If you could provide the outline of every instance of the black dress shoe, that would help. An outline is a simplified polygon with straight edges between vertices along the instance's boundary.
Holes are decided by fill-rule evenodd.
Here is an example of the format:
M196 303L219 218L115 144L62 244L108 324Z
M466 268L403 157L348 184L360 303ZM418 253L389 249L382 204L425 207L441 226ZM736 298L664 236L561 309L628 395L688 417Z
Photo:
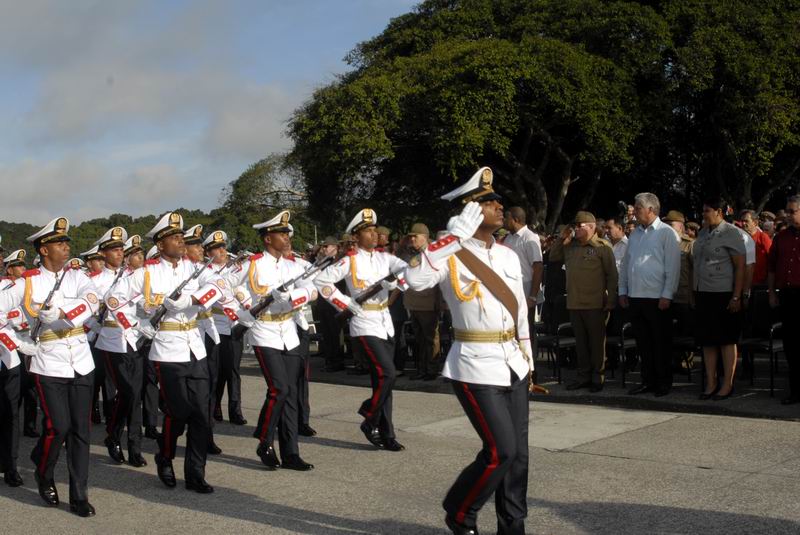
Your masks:
M24 427L24 436L27 437L34 438L38 438L40 435L35 428L28 427Z
M711 400L718 401L729 399L734 392L734 388L731 388L729 392L727 394L723 395L718 394L713 396Z
M665 396L670 393L670 389L668 388L659 388L655 390L654 395L656 397L661 397Z
M459 524L448 516L446 516L445 521L446 525L451 531L455 535L478 535L478 531L476 527L472 528L464 526Z
M366 421L365 421L360 425L360 429L368 441L375 446L379 448L383 448L383 443L379 434L379 430L371 425Z
M316 435L318 433L312 427L307 424L301 424L298 431L299 435L307 437L311 437Z
M800 397L793 396L789 396L789 397L782 399L781 402L782 405L791 405L795 404L800 403Z
M100 412L98 407L96 403L93 407L91 418L92 423L96 424L100 424L102 420Z
M153 440L157 440L161 438L161 434L160 434L155 426L146 426L145 429L144 435L145 437Z
M236 414L229 417L229 421L231 424L238 425L245 425L247 424L247 420L241 415Z
M104 443L108 450L109 456L115 463L121 464L125 462L125 458L122 451L120 443L115 440L111 437L106 437Z
M81 517L88 517L95 516L96 512L94 507L86 500L82 500L78 501L70 502L70 511L77 515Z
M48 480L46 481L42 479L37 470L34 473L38 488L39 494L46 504L51 507L57 507L60 503L57 491L53 480Z
M135 452L130 452L129 450L128 462L131 466L136 467L143 467L147 465L147 463L143 456L139 453Z
M566 386L566 390L573 391L571 390L576 390L584 388L588 388L592 386L592 385L591 381L575 381Z
M157 467L157 473L159 478L167 487L172 488L176 486L176 480L174 471L171 460L163 458L160 454L156 454L155 459Z
M635 395L650 392L654 390L647 385L643 384L629 390L628 393L630 395Z
M699 395L698 398L700 400L706 400L710 399L715 396L719 389L719 386L709 393L704 392Z
M8 486L13 487L17 487L21 486L24 482L17 470L10 470L5 472L4 477L4 481Z
M256 451L262 462L268 469L273 470L280 468L281 464L273 447L268 445L266 442L261 442Z
M218 455L222 453L222 449L218 447L212 439L208 444L207 449L207 454Z
M198 480L186 480L185 485L186 490L192 490L198 493L205 494L209 494L214 492L213 487L207 483L203 478Z
M299 471L308 471L313 469L314 465L306 462L298 455L288 455L283 461L281 466L283 469L287 469Z
M216 405L214 410L213 415L214 420L219 421L223 421L223 417L221 407L218 405Z
M598 393L602 391L604 387L605 386L601 383L599 384L595 383L591 383L593 384L589 387L589 392L592 393Z
M390 438L386 439L382 439L383 445L383 449L388 451L397 452L405 450L405 447L401 444L394 438Z

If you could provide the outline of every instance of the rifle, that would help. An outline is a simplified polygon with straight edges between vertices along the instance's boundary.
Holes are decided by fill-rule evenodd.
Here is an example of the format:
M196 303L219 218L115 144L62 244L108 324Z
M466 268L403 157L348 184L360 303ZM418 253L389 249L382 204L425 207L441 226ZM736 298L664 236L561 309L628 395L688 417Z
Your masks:
M335 257L331 256L327 256L319 259L310 266L300 275L280 286L277 290L284 292L299 281L307 278L319 271L323 270L333 263ZM255 319L268 307L273 303L274 299L271 293L262 298L259 302L248 310ZM241 339L249 328L239 323L231 329L231 335L232 339L237 340Z
M111 291L115 286L121 278L127 268L125 266L121 265L118 270L113 281L107 293ZM108 313L108 308L103 300L102 309L98 317L98 321L101 327Z
M398 275L391 273L390 274L368 287L365 291L354 299L359 306L369 299L373 297L382 290L382 281L391 282L397 279ZM343 323L353 317L353 313L350 309L346 309L336 314L335 318L342 323Z
M58 291L66 274L69 269L64 269L60 277L57 279L56 283L47 296L40 309L41 310L49 309L51 301L56 291ZM39 334L42 324L38 316L37 316L35 324L31 330L31 337L35 344L39 342Z
M197 267L191 276L185 280L170 294L168 298L173 300L178 298L181 294L184 288L192 281L198 278L202 272L210 266L213 262L213 260L209 260L207 264ZM162 303L149 320L151 325L154 329L158 329L158 326L167 311L166 306Z
M239 253L236 257L227 261L220 269L215 272L215 274L220 274L227 269L241 261L252 254L248 251L244 251Z

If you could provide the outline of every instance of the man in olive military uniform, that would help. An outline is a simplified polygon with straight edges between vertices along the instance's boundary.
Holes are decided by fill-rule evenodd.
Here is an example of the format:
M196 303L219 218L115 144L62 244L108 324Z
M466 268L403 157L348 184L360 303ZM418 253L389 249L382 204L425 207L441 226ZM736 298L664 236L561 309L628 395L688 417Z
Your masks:
M565 228L560 239L555 241L550 251L550 261L563 261L566 268L567 290L567 306L574 331L578 364L578 378L566 389L590 388L591 393L601 391L604 383L605 361L606 326L610 312L616 304L618 277L612 246L597 236L595 215L581 210L576 215L573 228Z
M671 306L673 317L677 323L675 327L677 334L684 336L694 336L692 315L693 295L692 288L693 266L692 254L694 239L686 235L686 222L683 213L676 210L670 210L663 220L673 228L681 239L679 245L681 256L679 284ZM673 356L673 367L679 371L683 367L692 367L694 359L692 352L685 360L682 353L676 352Z

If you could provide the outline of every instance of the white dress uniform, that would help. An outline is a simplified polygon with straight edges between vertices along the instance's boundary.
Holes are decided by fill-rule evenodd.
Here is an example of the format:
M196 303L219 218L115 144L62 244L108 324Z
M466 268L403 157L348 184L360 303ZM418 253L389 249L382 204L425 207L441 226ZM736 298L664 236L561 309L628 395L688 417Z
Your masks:
M187 449L184 466L184 473L187 488L201 492L214 492L204 479L209 430L209 377L207 365L204 361L206 353L197 320L198 312L209 309L221 296L221 290L212 284L201 286L193 278L184 288L181 296L168 307L154 334L148 358L153 361L166 411L156 460L159 476L167 486L176 486L172 464L178 439L188 423ZM155 311L181 283L191 278L196 269L190 260L181 258L174 263L164 258L147 260L144 266L122 280L106 297L105 301L112 314L132 300L141 295L145 311ZM166 213L148 234L156 243L174 234L183 233L183 220L179 213ZM145 321L140 331L149 331L150 323Z
M298 427L297 382L303 372L303 361L298 350L299 340L294 315L296 309L315 299L317 294L311 281L303 279L296 282L282 297L278 295L280 287L301 275L304 270L295 262L267 252L251 256L243 265L228 274L227 281L231 287L245 286L253 307L270 292L276 298L255 320L247 335L252 346L267 384L267 393L253 436L259 439L257 454L268 468L273 469L279 466L274 448L274 437L278 435L283 468L306 470L314 467L300 459L297 439ZM290 212L286 209L268 221L253 226L262 236L278 233L289 233Z
M43 267L27 271L20 282L0 294L0 313L6 313L21 305L31 326L41 321L37 345L27 350L32 355L30 370L34 378L44 416L44 431L30 457L36 464L36 475L40 496L50 505L58 504L58 495L53 482L53 473L62 444L66 441L70 479L70 502L72 510L85 517L95 513L88 503L88 476L90 429L89 415L91 404L94 364L83 324L98 310L100 298L94 285L83 271L66 268L55 273ZM69 221L59 216L27 239L37 249L46 244L68 241ZM60 279L60 290L53 297L50 308L46 312L39 309Z
M397 451L404 448L396 441L392 418L392 391L396 376L394 361L394 328L388 306L389 292L394 287L404 288L404 283L402 274L407 264L390 253L357 248L318 275L314 282L323 297L340 310L355 309L354 315L350 320L350 333L356 351L362 351L366 356L365 361L369 363L373 394L363 402L358 412L365 418L360 428L369 441L376 446ZM347 228L346 233L354 233L377 224L377 214L371 209L362 209L351 221ZM373 297L358 305L356 299L370 287L391 274L397 275L397 283L388 283ZM345 278L350 297L344 295L334 284Z
M234 340L231 336L231 329L238 323L238 313L241 307L231 287L224 279L236 266L218 265L214 264L207 269L208 277L218 279L218 286L222 281L222 298L211 308L212 320L219 338L219 342L215 349L218 355L218 366L219 373L216 383L216 389L212 393L213 416L217 420L222 421L221 401L226 387L228 391L228 415L230 422L240 426L247 423L241 412L241 388L240 365L243 347L241 340ZM217 230L210 233L208 237L203 241L203 246L206 253L217 247L227 246L228 238L224 231Z
M0 469L4 474L4 480L9 486L16 487L23 483L17 469L17 464L19 441L19 410L21 386L21 370L20 361L15 340L14 328L8 320L0 318ZM0 282L5 287L4 281Z
M433 243L410 263L405 275L408 286L419 291L438 285L452 314L455 341L448 354L442 375L451 379L457 397L483 443L483 451L460 475L449 491L443 503L450 529L475 529L478 511L495 492L499 534L523 534L527 511L528 431L528 383L530 344L526 300L519 260L513 251L494 242L486 243L472 237L482 220L478 218L481 208L473 203L493 202L499 199L492 189L492 174L490 168L482 168L463 185L442 198L466 206L462 215L452 219L449 228L462 232L469 227L468 236L448 235ZM516 325L508 310L454 254L463 248L470 252L500 277L516 296L518 310Z

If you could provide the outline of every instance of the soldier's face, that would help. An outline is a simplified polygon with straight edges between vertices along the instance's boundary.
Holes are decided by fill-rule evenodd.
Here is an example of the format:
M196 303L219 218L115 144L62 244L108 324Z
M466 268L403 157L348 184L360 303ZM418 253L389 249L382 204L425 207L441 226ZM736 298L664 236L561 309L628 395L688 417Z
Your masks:
M389 236L385 234L378 234L377 238L377 242L378 246L383 247L389 244Z
M189 245L185 245L186 251L186 255L191 261L196 263L203 261L204 253L203 248L201 244L193 244Z
M144 265L145 257L143 252L139 251L129 255L127 259L127 265L133 270L140 268Z
M14 279L18 278L22 276L26 269L24 265L17 265L7 268L8 275Z
M166 237L159 241L157 245L159 251L162 256L174 259L180 258L186 254L186 248L183 235L180 232Z
M425 234L411 234L410 237L410 242L412 247L417 251L421 250L427 246L428 238Z
M114 269L118 268L122 263L124 256L124 250L123 246L119 246L111 248L105 249L101 253L105 260L105 264Z
M359 248L370 250L374 248L378 245L378 235L375 227L368 227L358 231L356 235L357 244Z
M496 200L480 202L484 219L481 225L482 227L491 228L493 232L503 226L503 219L504 217L502 204Z
M90 272L95 272L99 271L103 269L105 265L105 261L102 259L94 259L86 262L87 267Z
M327 245L322 248L322 254L325 256L332 256L337 254L338 252L338 246L334 245Z
M213 259L215 264L222 264L226 263L228 258L227 249L225 246L220 246L212 249L207 252L208 256Z
M70 258L71 247L69 242L65 241L59 242L45 244L40 247L39 252L43 260L46 257L51 263L51 267L57 267L60 269Z
M290 241L288 232L272 232L265 235L263 240L265 248L270 248L281 253L286 250L286 248Z

